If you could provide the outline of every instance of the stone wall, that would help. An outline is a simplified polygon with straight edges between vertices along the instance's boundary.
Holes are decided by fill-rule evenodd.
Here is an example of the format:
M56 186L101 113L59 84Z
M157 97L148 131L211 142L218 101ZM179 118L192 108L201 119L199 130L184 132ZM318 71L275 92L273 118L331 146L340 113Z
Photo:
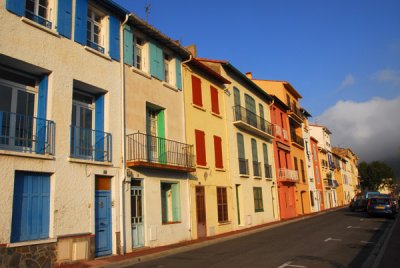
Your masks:
M48 268L53 267L56 261L56 243L50 243L46 244L42 244L25 246L17 247L0 247L0 268Z

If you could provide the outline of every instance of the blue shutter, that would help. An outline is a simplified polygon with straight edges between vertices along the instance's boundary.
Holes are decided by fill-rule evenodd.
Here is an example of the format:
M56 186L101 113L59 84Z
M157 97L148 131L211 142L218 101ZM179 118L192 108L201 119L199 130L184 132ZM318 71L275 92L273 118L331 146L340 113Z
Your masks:
M132 29L129 25L125 25L124 30L124 34L123 38L124 42L124 63L128 64L132 66L133 66L134 63L133 58L134 60L133 37L133 33Z
M7 0L6 3L6 9L11 12L14 13L19 16L24 16L25 8L25 0Z
M48 76L44 76L40 82L39 81L38 104L37 114L36 137L36 147L35 149L36 153L40 154L44 154L45 153L46 137L46 118L47 104L48 82Z
M58 3L58 9L57 26L57 30L59 34L70 39L71 37L72 17L72 0L59 0Z
M151 75L159 79L160 80L164 80L164 76L163 55L161 48L160 48L156 45L155 44L150 42L150 71Z
M83 45L86 45L87 41L87 22L88 4L88 0L76 0L75 19L75 27L74 38L75 42L77 42Z
M121 60L120 59L120 21L116 18L110 14L109 19L109 54L111 58L117 61Z
M50 177L46 174L26 172L16 172L15 177L14 195L13 204L11 242L16 242L49 238L48 237L49 231L49 217L50 195Z
M176 58L176 87L181 90L182 90L182 78L181 67L182 63L181 65L181 60L178 58Z
M95 105L95 160L98 161L104 161L104 108L104 95L102 94L96 98Z

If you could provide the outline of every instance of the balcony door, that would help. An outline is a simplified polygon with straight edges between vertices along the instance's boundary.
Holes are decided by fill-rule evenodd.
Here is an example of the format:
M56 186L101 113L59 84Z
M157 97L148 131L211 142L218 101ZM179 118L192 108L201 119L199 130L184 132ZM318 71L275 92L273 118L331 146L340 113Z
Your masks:
M164 110L159 109L147 108L146 115L146 121L147 143L147 157L150 162L162 163L166 163L166 152L165 148L166 144L165 135L164 114Z

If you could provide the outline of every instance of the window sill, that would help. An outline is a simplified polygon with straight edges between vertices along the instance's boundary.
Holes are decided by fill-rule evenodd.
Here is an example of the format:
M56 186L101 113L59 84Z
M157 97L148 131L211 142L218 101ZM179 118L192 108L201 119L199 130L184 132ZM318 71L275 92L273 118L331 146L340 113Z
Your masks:
M113 163L111 162L105 162L90 160L81 159L77 158L68 157L67 159L69 162L76 163L91 164L96 165L109 166L113 166Z
M232 223L231 221L222 221L224 222L219 222L218 224L219 226L228 225Z
M239 174L239 177L244 178L249 178L249 175L247 174Z
M84 46L84 49L90 52L107 60L112 61L111 57L108 56L88 46Z
M144 77L148 79L151 79L151 75L147 73L144 71L132 66L130 69L131 69L131 71L143 76Z
M216 171L222 172L226 172L226 169L224 168L215 168Z
M33 153L28 153L13 151L4 150L0 150L0 155L18 156L20 157L33 158L47 160L55 160L55 157L51 155L45 155Z
M196 168L205 169L209 169L209 166L207 165L196 165Z
M264 210L255 210L255 213L264 212Z
M36 240L20 242L13 243L7 244L7 247L11 248L16 247L27 246L41 244L56 243L57 241L57 239L46 239L44 240Z
M197 109L201 110L205 112L207 110L201 106L191 103L192 106Z
M179 89L172 85L166 82L164 82L162 83L164 87L168 88L176 92L180 91L179 90Z
M262 178L261 176L255 176L252 178L259 180L263 179Z
M181 221L177 221L175 222L163 222L162 225L167 225L178 224L183 223Z
M211 114L216 117L222 119L223 117L219 114L215 113L211 111Z
M56 37L61 38L61 36L55 31L46 27L31 20L25 17L21 17L21 21L34 27L50 34Z
M267 181L273 181L273 178L266 178Z

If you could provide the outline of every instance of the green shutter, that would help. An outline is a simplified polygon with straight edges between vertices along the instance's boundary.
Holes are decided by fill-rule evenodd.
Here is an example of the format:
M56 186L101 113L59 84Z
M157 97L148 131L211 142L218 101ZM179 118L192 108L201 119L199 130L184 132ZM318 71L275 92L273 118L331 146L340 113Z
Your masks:
M254 162L258 162L258 155L257 148L257 144L255 139L251 139L252 153L252 161Z
M268 165L269 163L268 156L268 152L267 145L265 144L263 144L263 152L264 160L264 164Z
M165 130L165 117L164 110L161 110L157 115L157 129L158 141L158 146L159 162L162 163L166 163L166 153Z
M235 86L234 88L234 105L236 106L240 106L240 92Z
M179 185L178 183L174 183L173 185L172 183L172 213L173 221L176 222L180 221L180 197L179 193L180 193L179 189Z
M125 25L124 30L124 38L123 36L124 44L124 63L128 64L132 66L133 66L134 53L133 50L133 33L132 29L129 25Z
M245 151L244 144L243 135L239 133L237 133L237 139L238 153L238 157L242 159L245 159Z
M175 61L176 63L176 87L181 90L182 88L182 82L181 65L181 60L178 58L177 57Z
M149 44L150 50L150 71L151 75L157 78L162 81L164 80L164 72L163 57L163 53L162 49L155 44L150 42Z
M250 96L246 94L245 95L245 108L255 114L256 114L256 109L255 100Z

